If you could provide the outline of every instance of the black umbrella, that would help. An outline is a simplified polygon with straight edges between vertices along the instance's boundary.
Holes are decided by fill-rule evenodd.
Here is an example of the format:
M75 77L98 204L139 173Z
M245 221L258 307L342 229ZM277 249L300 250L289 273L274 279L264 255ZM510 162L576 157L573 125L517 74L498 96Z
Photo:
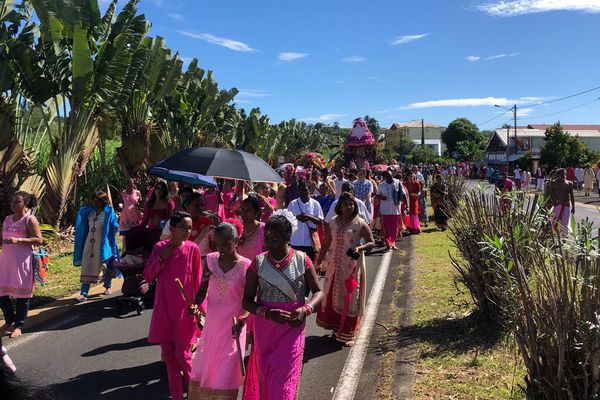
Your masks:
M219 178L225 178L252 181L253 182L281 182L281 177L264 160L257 156L240 150L223 149L204 147L195 147L197 148L186 149L155 165L155 167L163 168L170 170L192 172L197 174Z

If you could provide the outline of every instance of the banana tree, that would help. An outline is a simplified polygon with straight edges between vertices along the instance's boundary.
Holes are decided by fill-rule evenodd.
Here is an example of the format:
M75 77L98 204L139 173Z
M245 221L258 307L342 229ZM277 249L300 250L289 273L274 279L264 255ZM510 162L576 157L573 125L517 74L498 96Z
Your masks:
M98 122L101 117L108 114L127 98L131 87L126 80L132 64L133 54L147 33L148 25L143 15L137 15L137 0L130 0L115 19L116 0L110 4L104 16L100 14L97 0L31 0L40 25L23 30L17 39L9 43L9 51L13 53L21 89L25 96L37 104L51 104L57 115L57 130L50 135L50 156L44 174L46 192L42 208L44 220L55 226L59 224L65 212L69 198L79 176L85 169L87 163L98 142Z
M176 87L181 74L182 62L177 55L171 56L171 50L165 47L163 38L150 38L146 37L140 44L139 48L134 53L132 63L126 82L132 84L132 89L127 99L118 109L118 118L121 124L121 146L117 150L119 161L127 177L134 177L146 168L150 154L150 140L154 129L159 127L156 120L158 109L166 97L171 94Z
M200 145L210 146L223 142L222 129L229 129L235 116L231 108L231 103L238 91L234 88L229 90L219 90L211 71L206 72L198 67L198 63L195 58L190 64L187 70L181 77L174 92L165 98L164 106L161 110L159 119L161 123L160 129L154 128L155 135L151 135L150 158L154 163L171 155L179 150Z

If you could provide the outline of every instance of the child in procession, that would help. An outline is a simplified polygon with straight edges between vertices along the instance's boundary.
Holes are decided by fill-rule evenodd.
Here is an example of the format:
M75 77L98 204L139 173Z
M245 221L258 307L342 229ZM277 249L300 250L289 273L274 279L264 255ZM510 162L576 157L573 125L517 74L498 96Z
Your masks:
M245 350L246 329L245 322L247 314L242 307L242 300L246 279L246 273L251 261L239 255L235 249L243 231L240 223L223 222L217 226L214 235L214 245L217 251L207 255L203 268L202 280L195 302L198 308L207 296L206 322L193 361L192 374L188 396L189 400L216 399L237 399L239 387L242 381L240 362L244 358L244 354L238 351L236 340L239 341L241 352Z
M304 348L304 327L306 317L319 310L323 297L315 270L309 257L301 251L293 250L290 246L290 239L298 223L292 213L286 210L278 210L265 225L265 252L257 256L248 269L243 300L243 305L246 310L255 315L253 332L254 342L244 386L244 399L265 399L292 400L297 398L298 393ZM307 286L313 294L308 303L305 300Z
M175 281L176 277L181 281L189 299L193 299L195 293L199 290L202 276L201 257L199 248L196 244L187 240L193 227L191 216L186 212L178 211L173 213L170 219L171 238L167 241L161 241L155 245L144 271L144 279L148 282L157 281L154 307L149 332L148 343L160 343L163 357L166 363L170 393L174 400L179 400L183 398L184 389L182 379L189 385L192 368L192 357L191 346L195 344L200 333L193 314L190 311L187 303Z

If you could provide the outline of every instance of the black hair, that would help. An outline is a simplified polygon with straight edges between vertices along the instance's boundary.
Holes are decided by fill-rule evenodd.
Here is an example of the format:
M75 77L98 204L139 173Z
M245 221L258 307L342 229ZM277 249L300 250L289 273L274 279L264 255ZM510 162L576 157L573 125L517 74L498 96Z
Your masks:
M159 185L162 193L162 197L159 199L161 200L166 200L169 192L168 188L165 182L161 181L160 181L155 184L155 187ZM157 200L158 200L156 194L156 190L154 190L149 200L148 201L148 205L151 209L155 205Z
M37 207L38 204L36 196L32 194L25 191L18 191L13 194L13 197L17 196L21 196L23 199L26 207L30 209Z
M354 191L354 187L352 183L348 181L342 183L341 189L342 193L344 192L348 192L353 193Z
M256 220L260 220L261 218L261 210L260 203L257 197L253 195L249 195L242 203L242 205L244 204L248 204L252 206L256 213Z
M180 224L185 218L190 218L191 220L191 216L188 212L182 211L175 211L171 216L169 221L171 229L172 228L173 228Z
M183 206L187 211L187 207L193 202L199 199L203 201L202 202L204 205L204 200L201 194L200 194L196 192L192 192L191 196L184 202Z
M194 193L193 188L189 186L186 186L179 189L179 193L177 194L181 195L183 193L187 193L191 194Z
M304 188L307 188L308 190L308 183L304 180L300 180L302 181L299 181L298 185L298 189L300 190Z
M292 225L288 219L282 215L274 215L266 222L265 226L265 230L274 230L280 233L288 242L291 238L292 232Z
M103 191L98 191L94 193L92 197L92 201L100 200L101 201L105 204L103 205L106 206L110 204L109 198L107 193Z

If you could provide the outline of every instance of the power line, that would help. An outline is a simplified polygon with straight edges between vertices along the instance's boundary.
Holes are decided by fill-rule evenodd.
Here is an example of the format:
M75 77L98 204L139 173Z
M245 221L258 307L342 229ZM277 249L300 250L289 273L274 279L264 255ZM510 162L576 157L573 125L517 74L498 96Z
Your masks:
M526 107L531 107L548 104L564 100L595 91L600 89L600 85L591 89L586 90L581 92L570 95L560 98L547 101L544 102L534 103L526 105L521 105L519 106L523 108Z
M555 115L570 111L581 108L600 100L600 97L579 105L563 110L547 114L541 115L525 116L527 117L518 118L518 120L524 120L536 118L541 118Z
M479 127L488 123L496 119L501 117L510 111L512 111L513 110L508 110L490 119L480 123L474 124Z

